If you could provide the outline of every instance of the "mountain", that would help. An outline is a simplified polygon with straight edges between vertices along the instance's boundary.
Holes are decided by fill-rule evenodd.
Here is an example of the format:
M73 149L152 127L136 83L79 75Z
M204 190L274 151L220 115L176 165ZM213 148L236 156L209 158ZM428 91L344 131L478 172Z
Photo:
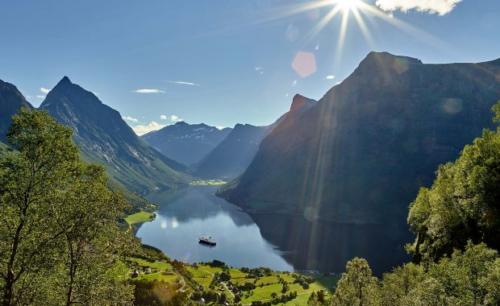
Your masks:
M263 224L261 228L264 236L291 253L291 260L297 262L300 268L342 269L346 259L356 256L368 257L380 272L403 260L404 253L397 251L405 241L410 239L405 221L408 207L420 188L431 184L438 165L455 159L462 148L480 134L484 128L492 127L491 107L500 97L500 60L476 64L424 64L417 59L374 52L369 54L345 81L331 89L315 106L296 116L283 119L263 141L254 159L242 176L221 193L223 197L249 211L257 222ZM273 215L268 225L260 219ZM307 256L300 250L309 245Z
M318 102L314 100L303 96L299 94L296 94L293 99L289 111L277 121L274 125L277 126L287 118L290 122L291 121L293 117L297 116L313 107L313 106Z
M231 129L227 128L220 130L215 127L209 126L205 124L188 124L184 122L179 122L174 125L168 126L160 130L149 133L141 137L141 138L167 157L186 165L191 165L197 163L211 151L230 133Z
M256 152L261 141L268 132L268 127L259 127L247 124L237 124L225 139L206 156L195 168L194 175L204 178L213 179L233 179L242 173L250 163Z
M114 183L138 194L145 195L154 191L175 189L187 183L187 176L181 173L185 168L178 163L165 157L141 140L125 122L117 111L102 103L94 94L71 82L68 77L64 77L48 94L39 109L49 112L58 122L72 128L74 132L74 139L86 160L104 165Z
M23 107L32 108L31 104L30 104L15 86L9 83L0 80L0 141L7 142L6 135L11 124L11 117L19 111Z
M293 117L313 106L317 101L298 95L294 97L290 111L285 114L274 123L268 126L260 127L244 124L237 124L227 137L195 167L194 175L204 178L233 179L242 174L251 162L255 155L263 138L279 123L288 117Z

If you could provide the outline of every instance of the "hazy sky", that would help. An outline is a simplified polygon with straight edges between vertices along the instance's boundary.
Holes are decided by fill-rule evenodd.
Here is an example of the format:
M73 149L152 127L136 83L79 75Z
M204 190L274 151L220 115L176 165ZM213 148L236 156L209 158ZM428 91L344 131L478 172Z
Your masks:
M428 63L485 61L500 58L500 0L365 0L366 4L378 7L378 15L360 7L358 11L368 33L366 37L350 11L343 45L340 46L343 9L328 22L322 23L336 4L317 7L318 1L269 0L151 0L145 1L103 0L70 1L58 0L0 0L0 79L15 84L35 107L39 105L47 91L66 74L74 82L96 93L103 102L118 110L131 126L143 125L142 131L183 119L190 123L204 122L215 126L232 126L236 123L269 124L287 110L295 92L318 100L330 88L350 74L370 50L384 51L418 58Z

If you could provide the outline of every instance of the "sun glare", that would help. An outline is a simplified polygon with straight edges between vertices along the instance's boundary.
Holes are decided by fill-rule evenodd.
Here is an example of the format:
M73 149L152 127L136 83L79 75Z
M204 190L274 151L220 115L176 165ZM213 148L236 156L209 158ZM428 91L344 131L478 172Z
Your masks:
M372 49L376 48L376 42L366 21L372 23L376 20L382 21L434 47L439 47L443 49L447 46L430 34L415 27L395 17L392 13L384 11L367 0L310 0L291 6L275 8L271 16L257 22L266 22L289 17L294 15L308 12L315 16L314 12L324 11L323 17L319 17L311 29L304 35L302 44L307 45L313 43L316 36L336 18L339 18L338 35L336 43L337 49L335 63L340 63L344 49L347 35L352 23L363 36L366 42Z
M332 0L329 2L331 2L333 6L338 6L342 14L346 14L356 10L362 5L361 0Z

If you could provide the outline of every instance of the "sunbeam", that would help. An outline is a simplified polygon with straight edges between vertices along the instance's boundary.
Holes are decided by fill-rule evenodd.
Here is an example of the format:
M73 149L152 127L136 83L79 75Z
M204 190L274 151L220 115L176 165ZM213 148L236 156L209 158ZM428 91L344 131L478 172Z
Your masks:
M403 21L397 18L391 13L385 12L378 7L363 0L312 0L305 3L285 7L281 6L275 10L271 11L267 17L256 21L257 24L275 21L285 18L304 13L327 9L328 10L322 18L314 24L312 28L303 39L303 43L307 45L326 27L334 21L337 17L340 18L340 22L335 61L340 61L345 48L344 44L351 24L350 19L352 18L367 44L371 48L375 48L375 40L366 22L370 18L384 22L430 46L450 52L451 48L434 36Z
M335 19L336 15L342 10L338 7L336 7L328 12L314 27L309 33L306 38L306 41L311 40L323 30L323 28L329 24L334 17Z

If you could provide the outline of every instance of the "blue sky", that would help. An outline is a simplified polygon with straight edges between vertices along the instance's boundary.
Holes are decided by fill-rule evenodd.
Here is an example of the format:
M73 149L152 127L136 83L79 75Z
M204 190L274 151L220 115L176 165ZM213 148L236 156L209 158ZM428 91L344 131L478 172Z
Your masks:
M0 79L15 84L34 105L39 105L47 91L66 74L74 82L96 93L103 102L120 111L130 125L143 131L183 119L190 123L204 122L216 126L232 126L237 123L269 124L287 110L296 92L318 100L330 88L350 74L371 49L416 57L428 63L485 61L500 58L500 0L433 0L431 6L424 0L364 0L368 4L385 10L387 22L359 8L372 39L367 40L350 12L344 43L339 47L342 13L338 14L315 35L310 33L336 4L328 5L308 10L299 10L319 1L267 0L157 0L141 1L109 0L66 1L59 0L0 0Z

